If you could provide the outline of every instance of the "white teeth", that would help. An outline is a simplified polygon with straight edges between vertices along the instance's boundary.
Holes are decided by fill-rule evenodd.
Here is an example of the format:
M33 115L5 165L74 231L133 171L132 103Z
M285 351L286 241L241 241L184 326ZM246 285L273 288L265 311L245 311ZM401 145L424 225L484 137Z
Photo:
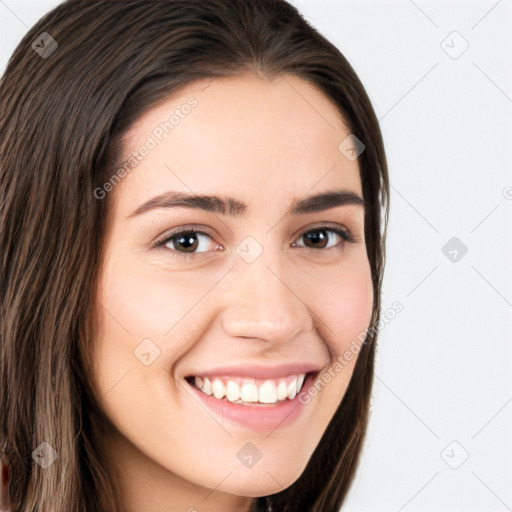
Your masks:
M259 403L276 403L277 399L277 391L275 383L271 380L267 380L260 386L259 391Z
M294 380L290 382L287 387L287 395L289 399L293 399L296 395L296 393L297 385L296 380Z
M203 384L202 388L199 388L206 394L211 395L212 393L211 384L209 378L204 378Z
M247 382L242 385L241 390L241 399L246 402L258 402L258 389L254 382Z
M286 398L287 394L287 387L285 379L281 379L278 384L277 389L277 399L279 400L283 400Z
M240 388L239 384L231 380L230 379L227 383L226 388L226 397L229 401L233 402L239 399L240 397Z
M297 378L297 382L296 393L298 394L300 391L302 387L305 377L304 373Z
M218 399L226 399L231 402L238 403L251 403L272 404L288 399L293 400L300 391L303 385L305 378L305 374L302 374L279 379L269 379L258 382L258 386L252 378L212 378L195 376L192 381L195 387L199 389L207 395L212 395Z
M219 379L215 379L213 382L212 387L212 391L215 398L220 399L224 397L225 395L225 387L223 383Z

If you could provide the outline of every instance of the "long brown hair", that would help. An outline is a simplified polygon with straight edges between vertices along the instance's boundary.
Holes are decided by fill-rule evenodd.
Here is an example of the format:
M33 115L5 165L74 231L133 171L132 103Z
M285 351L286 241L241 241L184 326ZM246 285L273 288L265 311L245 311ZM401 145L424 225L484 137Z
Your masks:
M317 86L340 110L354 135L366 145L358 159L364 197L369 206L365 218L365 235L374 288L373 316L348 389L334 417L301 477L290 487L274 495L256 499L253 510L333 512L339 509L353 479L367 426L385 253L384 247L389 207L389 183L382 137L372 105L356 73L338 49L315 30L294 7L283 0L137 0L131 1L67 0L43 17L24 37L12 55L0 84L0 179L1 301L0 450L8 460L10 478L9 495L13 512L77 512L120 511L119 501L101 456L101 434L112 426L97 405L91 377L90 345L93 335L93 316L109 203L96 197L93 191L106 182L122 155L122 135L141 114L196 80L253 73L270 80L288 72ZM57 460L45 469L36 459L57 454ZM46 31L57 44L44 35L38 47L32 46Z

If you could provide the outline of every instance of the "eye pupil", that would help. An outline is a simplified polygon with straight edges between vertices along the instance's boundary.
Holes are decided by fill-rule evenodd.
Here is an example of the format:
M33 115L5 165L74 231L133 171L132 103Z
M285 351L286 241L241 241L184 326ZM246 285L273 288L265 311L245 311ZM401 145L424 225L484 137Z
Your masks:
M180 234L180 236L175 238L173 243L174 249L185 249L185 252L194 252L197 248L198 242L198 238L196 234L192 232L188 232ZM177 247L177 244L182 244L183 247Z
M320 247L322 248L326 246L328 242L328 238L327 234L325 230L316 230L308 233L304 235L309 242L313 242L313 247L317 248ZM304 244L309 247L310 247L307 242Z

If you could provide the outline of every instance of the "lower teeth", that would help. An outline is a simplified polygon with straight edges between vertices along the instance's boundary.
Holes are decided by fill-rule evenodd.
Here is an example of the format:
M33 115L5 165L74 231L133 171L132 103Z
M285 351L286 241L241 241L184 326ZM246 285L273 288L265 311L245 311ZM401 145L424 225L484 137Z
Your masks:
M240 399L237 400L232 402L228 400L224 397L222 400L237 404L246 405L267 406L271 406L284 402L284 400L277 400L276 402L272 403L252 402L246 402Z

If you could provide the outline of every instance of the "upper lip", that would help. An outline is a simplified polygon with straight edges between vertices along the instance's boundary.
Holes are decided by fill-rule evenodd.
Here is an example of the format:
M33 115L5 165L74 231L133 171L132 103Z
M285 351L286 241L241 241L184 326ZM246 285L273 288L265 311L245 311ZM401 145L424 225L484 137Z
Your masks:
M275 379L292 375L297 375L320 371L321 367L308 362L298 362L296 363L290 363L274 366L266 366L250 364L241 364L234 366L227 366L211 369L199 371L190 376L213 377L222 376L245 377L257 379Z

